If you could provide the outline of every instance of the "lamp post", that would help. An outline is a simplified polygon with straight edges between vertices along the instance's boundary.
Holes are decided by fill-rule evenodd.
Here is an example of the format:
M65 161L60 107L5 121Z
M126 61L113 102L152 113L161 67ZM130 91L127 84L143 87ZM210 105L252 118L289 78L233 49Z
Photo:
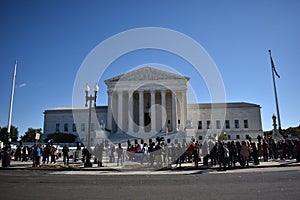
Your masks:
M85 87L85 89L86 97L85 95L86 99L85 107L88 107L88 101L89 103L89 109L88 126L88 138L87 149L89 153L88 154L90 155L86 155L86 159L85 166L91 166L90 160L91 148L91 116L92 104L94 100L94 108L96 108L96 104L97 94L99 90L99 88L97 84L97 82L94 87L94 97L92 94L88 95L90 88L87 83Z

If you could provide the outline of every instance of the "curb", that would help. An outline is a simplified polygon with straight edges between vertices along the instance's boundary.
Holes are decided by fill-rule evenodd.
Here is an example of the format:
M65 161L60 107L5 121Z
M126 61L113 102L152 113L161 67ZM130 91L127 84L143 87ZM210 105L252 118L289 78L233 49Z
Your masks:
M123 169L118 169L107 167L102 167L86 168L80 165L80 166L71 167L62 165L56 165L56 167L44 167L46 166L40 167L13 167L15 166L9 167L0 167L0 170L18 170L31 171L35 170L42 171L109 171L114 172L135 171L142 171L146 169L138 169L134 168L134 169L129 168ZM174 167L168 167L158 168L160 169L151 168L151 170L156 171L180 171L201 170L220 170L219 167L215 166L212 167L208 166L199 165L198 169L194 166L185 166L173 168ZM243 167L237 166L233 168L228 168L225 170L246 169L264 168L279 167L291 167L300 166L300 162L287 162L289 163L284 163L272 165L252 165L247 167Z

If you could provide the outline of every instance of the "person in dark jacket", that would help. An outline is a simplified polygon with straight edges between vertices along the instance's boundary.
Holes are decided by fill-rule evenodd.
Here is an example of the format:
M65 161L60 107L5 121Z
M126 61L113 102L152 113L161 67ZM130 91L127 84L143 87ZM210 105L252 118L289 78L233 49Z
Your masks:
M63 147L62 151L63 155L63 161L65 165L67 165L65 164L69 165L69 149L67 145L65 144Z

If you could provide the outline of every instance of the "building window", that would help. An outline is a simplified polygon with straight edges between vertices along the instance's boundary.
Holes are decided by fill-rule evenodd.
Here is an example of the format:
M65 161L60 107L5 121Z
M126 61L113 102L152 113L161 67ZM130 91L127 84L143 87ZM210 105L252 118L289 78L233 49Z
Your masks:
M239 120L235 120L234 122L235 124L235 128L238 129L239 129Z
M221 125L220 120L217 120L216 123L216 129L221 129Z
M168 120L168 124L170 124L170 120Z
M77 132L76 128L76 124L74 122L73 124L73 132Z
M60 131L60 124L58 123L56 123L56 130L55 128L56 132L58 132Z
M231 138L231 135L226 135L228 136L228 140L232 139Z
M81 126L81 131L84 132L85 132L85 123L82 123Z
M236 135L236 139L240 139L240 135Z
M65 123L64 126L64 132L68 132L68 123Z
M226 129L230 129L230 121L229 120L225 120L225 127Z
M207 129L210 129L211 127L211 121L209 120L207 120Z
M199 140L202 140L203 138L203 136L201 134L199 137Z
M244 128L249 128L248 120L244 120Z
M198 121L198 129L202 129L202 121Z
M180 124L180 120L178 120L178 124Z

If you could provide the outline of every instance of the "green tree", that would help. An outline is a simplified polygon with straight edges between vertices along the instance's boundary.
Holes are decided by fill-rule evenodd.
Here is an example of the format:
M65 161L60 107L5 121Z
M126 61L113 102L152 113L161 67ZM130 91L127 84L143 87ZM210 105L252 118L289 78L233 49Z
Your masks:
M18 130L19 129L14 126L11 126L10 133L11 141L13 142L17 142L18 138L18 134L19 134ZM0 126L0 141L6 142L8 137L7 128L8 127L6 127L1 128Z
M290 127L286 129L282 129L281 132L283 135L287 135L292 134L294 136L300 136L300 126L296 127ZM264 134L271 135L272 135L272 130L268 131L265 131Z
M31 128L27 128L29 129L25 132L24 136L21 136L21 141L24 142L35 142L36 134L37 133L41 134L40 137L39 142L43 141L41 140L42 134L42 130L41 128L37 129Z
M218 140L222 141L223 140L228 140L229 138L227 137L229 136L223 133L222 132L219 136L218 134Z
M48 142L51 138L54 142L59 143L74 143L76 140L77 136L73 134L61 133L55 133L51 134L48 134L46 140L45 138L45 142Z

